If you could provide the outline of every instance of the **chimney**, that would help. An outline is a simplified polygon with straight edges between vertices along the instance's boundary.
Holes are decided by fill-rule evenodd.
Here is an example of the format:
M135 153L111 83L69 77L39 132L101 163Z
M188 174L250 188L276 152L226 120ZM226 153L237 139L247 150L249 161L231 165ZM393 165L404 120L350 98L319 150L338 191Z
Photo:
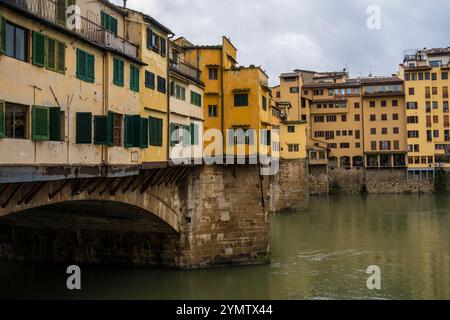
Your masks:
M126 8L127 2L127 0L123 0L123 7Z

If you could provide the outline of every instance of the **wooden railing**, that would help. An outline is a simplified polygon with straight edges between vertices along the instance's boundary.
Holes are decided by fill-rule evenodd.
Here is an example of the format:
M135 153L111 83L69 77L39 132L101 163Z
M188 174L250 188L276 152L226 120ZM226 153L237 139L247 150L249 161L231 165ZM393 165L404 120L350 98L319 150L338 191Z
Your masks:
M74 13L70 22L75 22L73 26L69 25L67 22L67 16L65 4L65 1L60 2L53 0L0 0L0 3L6 3L14 7L32 14L42 19L58 25L83 37L89 40L134 58L137 58L138 51L138 47L124 39L105 29L100 25L80 15Z

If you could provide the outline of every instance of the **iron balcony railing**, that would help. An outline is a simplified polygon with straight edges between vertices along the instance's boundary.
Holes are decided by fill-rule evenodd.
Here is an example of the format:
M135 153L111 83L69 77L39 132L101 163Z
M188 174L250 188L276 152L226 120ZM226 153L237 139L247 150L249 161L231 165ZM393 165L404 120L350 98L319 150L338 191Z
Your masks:
M89 40L105 47L122 53L133 58L137 58L138 51L138 47L110 31L105 29L100 25L80 15L74 13L72 21L76 21L73 26L69 26L67 22L67 17L65 1L45 0L0 0L0 3L5 3L11 6L34 15L39 18L55 24L79 35Z
M201 73L200 69L199 69L192 65L183 61L179 60L177 61L171 61L170 63L170 67L174 70L179 72L182 74L198 81L200 81L200 77Z

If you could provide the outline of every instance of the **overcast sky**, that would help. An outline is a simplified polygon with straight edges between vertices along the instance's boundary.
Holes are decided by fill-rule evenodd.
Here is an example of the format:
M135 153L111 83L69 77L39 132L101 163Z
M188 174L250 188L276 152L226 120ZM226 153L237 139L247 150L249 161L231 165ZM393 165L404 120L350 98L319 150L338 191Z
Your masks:
M174 32L177 36L184 36L195 44L220 44L221 36L226 34L238 49L238 60L240 65L259 64L270 76L272 85L277 84L280 73L291 71L296 68L320 71L338 71L347 67L352 76L367 76L371 70L374 75L388 75L396 72L401 61L404 50L413 48L450 47L450 1L446 0L432 1L412 0L223 0L128 0L128 7L145 12L155 18ZM381 12L381 29L369 30L366 23L369 16L366 9L372 5L380 6ZM117 4L122 4L123 0L111 0Z

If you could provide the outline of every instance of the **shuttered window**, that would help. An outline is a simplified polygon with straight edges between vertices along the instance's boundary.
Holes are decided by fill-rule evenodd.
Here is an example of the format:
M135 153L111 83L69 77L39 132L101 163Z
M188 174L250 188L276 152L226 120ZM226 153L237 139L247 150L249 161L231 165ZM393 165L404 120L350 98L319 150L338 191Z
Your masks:
M116 57L114 57L113 60L113 82L115 85L122 86L124 85L124 62L123 60Z
M163 120L158 118L150 117L149 120L149 127L150 136L149 138L150 142L150 146L162 146L163 128Z
M191 104L195 105L199 107L201 107L202 103L201 95L193 91L191 91Z
M140 146L141 148L141 136L142 138L141 131L141 117L138 115L134 115L133 118L133 147L139 148Z
M108 143L108 117L106 116L94 116L94 144L99 145L107 145Z
M0 52L3 53L5 52L6 42L6 29L5 20L1 15L0 17Z
M77 113L76 116L76 143L79 144L91 144L92 142L92 113Z
M235 107L239 107L248 106L248 94L235 94L234 97L234 105Z
M129 115L125 115L125 147L128 148L134 147L133 146L133 116Z
M117 28L118 22L117 24L117 19L102 11L101 12L101 24L103 28L111 32L115 35L117 35Z
M141 118L141 146L139 147L144 148L148 148L149 144L149 119L145 118Z
M45 67L46 61L46 43L45 45L46 40L45 36L42 34L37 32L33 32L33 54L32 61L34 65L42 67Z
M167 50L166 39L161 37L161 54L162 56L166 56Z
M32 140L37 141L46 141L50 140L50 121L49 108L37 106L33 106L32 111Z
M199 143L199 125L197 124L191 123L190 127L191 139L191 145L193 145L197 146Z
M138 67L134 65L130 65L130 88L132 91L139 92L139 69Z
M50 123L49 140L52 141L61 141L63 140L62 133L62 117L61 108L57 107L52 107L54 108L49 108L49 125Z
M155 89L155 74L151 72L147 71L145 71L145 85L146 87L151 89Z
M153 32L151 28L147 28L147 47L148 49L152 49L153 47Z
M162 77L159 76L157 77L158 91L162 93L166 93L166 79Z
M6 129L5 114L5 102L4 100L0 100L0 138L4 138L6 136L5 127Z
M77 49L77 78L84 81L92 83L95 81L95 59L94 55L88 53L80 49Z

